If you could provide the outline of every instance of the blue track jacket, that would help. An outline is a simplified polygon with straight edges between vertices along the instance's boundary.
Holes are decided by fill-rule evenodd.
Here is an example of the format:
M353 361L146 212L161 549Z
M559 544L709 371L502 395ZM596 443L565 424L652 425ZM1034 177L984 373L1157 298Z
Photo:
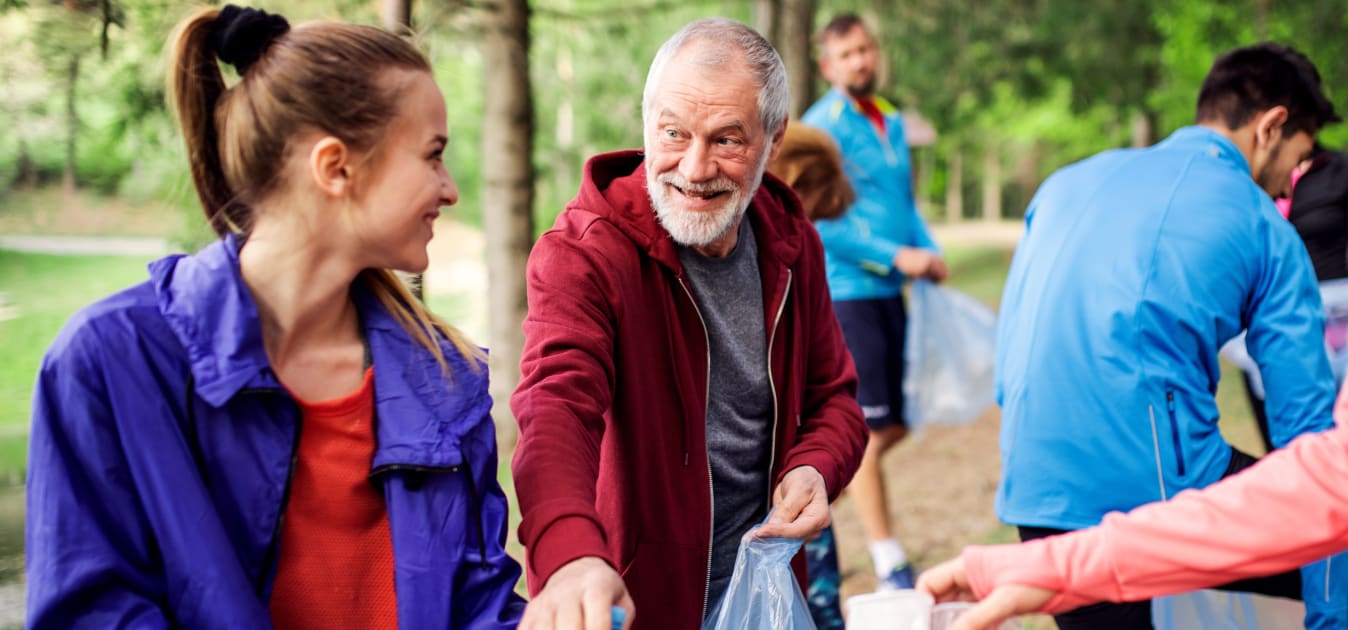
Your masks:
M838 142L846 175L855 192L856 200L841 217L814 222L825 248L828 282L833 300L890 298L901 294L904 277L893 265L893 259L901 246L937 249L923 221L917 213L912 190L910 156L904 133L901 114L891 104L877 97L876 102L885 116L887 137L883 137L850 97L833 88L806 112L801 121L826 131Z
M1331 428L1335 386L1324 350L1321 300L1309 258L1293 227L1279 216L1271 200L1252 180L1247 162L1230 139L1203 127L1186 127L1149 149L1110 151L1057 171L1039 189L1026 212L1026 232L1014 256L1001 305L997 339L997 395L1003 410L1001 441L1003 476L995 503L998 516L1009 524L1073 530L1097 524L1107 512L1126 510L1217 482L1230 462L1230 448L1218 430L1218 411L1214 397L1220 375L1217 349L1247 327L1249 350L1265 374L1270 431L1275 444L1282 446L1300 434ZM1308 627L1343 627L1348 595L1337 580L1332 625L1308 623ZM1328 592L1322 566L1319 574L1304 573L1307 594ZM1336 579L1348 576L1348 561L1337 560Z
M189 257L174 255L150 264L150 280L76 313L53 343L42 364L34 398L27 495L28 628L271 628L268 604L277 564L279 531L300 428L297 405L268 367L255 303L239 275L236 239L228 237ZM369 479L386 498L393 545L399 627L513 629L524 605L512 591L521 569L503 550L508 506L496 479L497 457L484 364L473 369L448 343L443 344L453 377L446 381L433 357L413 340L369 292L352 287L375 366L376 450Z

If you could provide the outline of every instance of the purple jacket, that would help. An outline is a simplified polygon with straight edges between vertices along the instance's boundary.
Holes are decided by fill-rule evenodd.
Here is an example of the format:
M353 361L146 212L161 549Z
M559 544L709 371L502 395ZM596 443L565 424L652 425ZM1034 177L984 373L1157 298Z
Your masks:
M92 305L77 313L53 342L39 372L33 410L27 502L28 628L271 628L268 605L277 566L279 535L301 425L297 405L269 368L255 304L238 271L238 241L229 236L192 256L171 256L150 264L150 280ZM523 611L523 601L512 592L521 569L504 551L508 504L496 480L497 456L485 365L474 369L445 343L453 377L446 382L432 356L413 341L375 298L357 286L352 288L375 366L376 450L369 479L386 498L394 553L399 625L403 628L513 628Z

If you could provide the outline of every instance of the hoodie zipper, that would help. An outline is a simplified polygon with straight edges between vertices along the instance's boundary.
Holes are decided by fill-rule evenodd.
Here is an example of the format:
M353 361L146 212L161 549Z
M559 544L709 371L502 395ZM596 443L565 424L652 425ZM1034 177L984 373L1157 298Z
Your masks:
M1185 462L1181 448L1180 434L1176 416L1176 407L1174 394L1173 390L1167 390L1166 395L1166 403L1170 421L1172 442L1179 476L1183 477L1186 473L1186 469Z
M714 498L714 486L709 453L704 442L704 454L707 464L709 496L709 527L708 546L701 618L705 619L707 614L711 578L715 515ZM710 385L711 367L710 336L704 320L696 301L684 278L679 276L678 282L693 306L703 330L706 350L706 389L704 393L704 425L709 407L710 397L709 393Z
M787 268L787 279L785 288L774 319L769 337L767 349L767 374L773 402L773 421L769 449L770 455L767 478L767 508L771 510L773 478L773 468L775 464L775 453L778 421L779 417L779 403L772 370L772 351L775 339L775 335L781 320L785 305L790 293L793 275L791 270Z

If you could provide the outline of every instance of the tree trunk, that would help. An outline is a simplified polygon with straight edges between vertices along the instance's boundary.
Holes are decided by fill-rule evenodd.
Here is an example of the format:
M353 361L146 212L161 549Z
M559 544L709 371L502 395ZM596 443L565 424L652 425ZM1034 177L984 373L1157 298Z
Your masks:
M381 20L384 27L390 31L402 35L411 34L411 21L412 11L411 0L380 0Z
M781 11L781 0L755 0L754 16L756 30L776 46L779 44L779 19Z
M1132 114L1130 124L1131 146L1135 148L1142 148L1150 146L1155 141L1154 136L1155 123L1151 114L1143 111L1137 111Z
M790 95L789 113L792 118L798 120L814 101L814 74L815 64L811 54L812 50L811 41L815 9L814 0L782 0L779 24L779 40L772 40L781 55L787 72Z
M963 220L962 177L962 151L957 147L952 149L953 153L949 161L946 196L946 209L948 222L955 224Z
M65 151L65 160L62 186L63 192L67 195L73 195L76 190L76 170L77 140L79 129L79 121L76 106L77 86L80 64L80 58L77 54L70 57L67 68L66 95L66 129L67 133Z
M411 0L381 0L380 8L382 25L388 31L405 36L411 36ZM424 287L424 273L407 273L399 271L395 272L416 299L425 302Z
M491 357L491 392L495 401L493 415L502 452L512 448L516 438L516 426L507 401L519 381L519 364L523 342L521 324L526 312L525 269L533 235L534 170L532 165L534 116L529 74L529 9L526 0L499 0L486 6L483 39L485 97L483 131L483 196L487 262Z
M1001 157L998 147L991 142L985 149L984 160L982 194L983 217L985 221L994 222L1000 220L1002 213L1002 191L1003 187Z

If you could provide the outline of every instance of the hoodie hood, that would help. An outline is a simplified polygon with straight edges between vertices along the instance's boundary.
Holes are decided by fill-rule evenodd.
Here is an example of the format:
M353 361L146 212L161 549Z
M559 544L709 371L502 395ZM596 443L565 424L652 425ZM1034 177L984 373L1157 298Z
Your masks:
M617 227L644 252L682 277L683 273L674 240L658 220L647 189L643 151L634 149L600 154L587 161L580 190L557 221L556 227L564 227L571 222L587 222L595 218L606 220ZM761 184L753 196L746 214L752 222L761 256L767 256L788 267L797 261L803 246L801 228L806 222L781 220L787 215L804 218L803 209L794 192L777 177L765 171Z

